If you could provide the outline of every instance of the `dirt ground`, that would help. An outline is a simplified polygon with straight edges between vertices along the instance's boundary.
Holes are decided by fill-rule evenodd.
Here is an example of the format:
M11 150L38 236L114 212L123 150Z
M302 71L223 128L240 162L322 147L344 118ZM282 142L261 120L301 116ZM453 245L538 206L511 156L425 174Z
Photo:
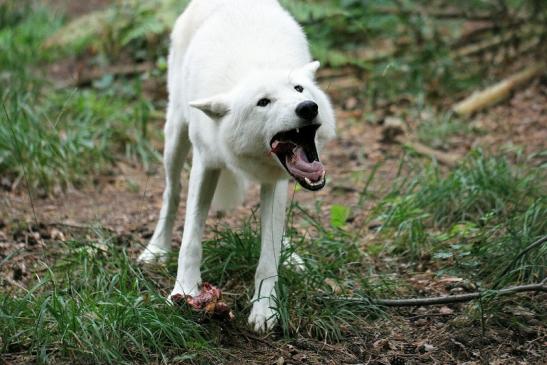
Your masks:
M287 342L274 334L268 337L258 336L242 328L227 329L222 344L233 364L359 364L543 364L546 360L547 333L544 324L531 321L529 327L520 331L488 326L483 333L479 320L469 321L462 312L463 304L441 307L423 307L390 311L389 319L371 322L364 335L356 337L348 332L346 341L339 343L321 342L301 337ZM12 190L12 184L0 184L0 260L21 249L1 270L3 291L23 286L33 277L33 264L58 240L68 237L75 231L97 224L116 233L135 257L152 234L161 203L163 176L160 165L148 172L126 163L119 163L108 176L99 176L88 186L53 196L41 197L28 191L21 185ZM376 163L381 162L377 175L369 190L373 197L352 221L349 229L363 227L376 198L382 197L396 173L403 151L402 145L384 140L385 118L397 113L397 108L388 107L378 111L378 117L371 122L363 121L363 101L350 97L360 90L353 88L337 88L337 84L359 85L361 81L352 76L333 77L326 72L321 78L322 85L328 89L337 107L338 137L324 149L323 160L328 172L328 183L325 189L315 193L300 191L294 192L294 199L306 207L313 207L316 201L321 201L326 210L335 202L352 206L358 202L366 178ZM481 146L489 150L513 151L520 148L527 154L547 150L547 79L545 77L516 92L510 99L469 121L476 133L451 136L443 146L452 154L462 156L471 148ZM238 228L258 205L258 186L253 186L243 206L223 218L212 212L207 221L208 228L228 224ZM414 275L408 280L423 296L448 294L455 287L450 277L438 278L428 271ZM173 242L175 248L181 241L187 174L186 169L183 178L183 192ZM104 1L70 2L75 14L94 8ZM408 117L404 121L407 136L414 138L416 121ZM545 162L545 156L536 156L531 162L538 165ZM365 226L362 245L366 245L369 232ZM328 223L328 210L323 217ZM538 300L547 299L544 294Z

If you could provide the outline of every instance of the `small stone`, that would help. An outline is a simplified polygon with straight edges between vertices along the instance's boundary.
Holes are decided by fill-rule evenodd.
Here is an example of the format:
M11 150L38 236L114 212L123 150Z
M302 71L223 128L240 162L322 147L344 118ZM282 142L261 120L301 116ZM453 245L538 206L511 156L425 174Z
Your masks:
M436 349L433 345L426 343L425 343L421 346L421 350L422 350L426 352L431 352L435 350Z
M308 359L307 355L303 353L298 353L291 357L296 361L301 362L306 362Z
M52 228L50 232L49 231L52 240L61 241L66 241L66 237L65 237L64 233L59 230L55 228Z
M346 110L352 110L356 108L358 104L358 99L354 97L349 97L351 98L347 99L344 106Z
M287 348L289 352L289 353L293 354L297 353L297 352L296 348L292 345L288 344L287 347Z
M454 313L454 310L446 306L444 306L439 309L439 313L445 315L449 315Z

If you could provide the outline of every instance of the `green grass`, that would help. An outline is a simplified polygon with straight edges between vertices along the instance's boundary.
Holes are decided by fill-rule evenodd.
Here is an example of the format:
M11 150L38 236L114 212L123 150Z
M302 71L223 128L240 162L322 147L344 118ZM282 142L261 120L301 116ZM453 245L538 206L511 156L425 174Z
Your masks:
M82 183L89 177L109 170L118 161L123 159L140 161L146 167L153 161L159 161L159 156L146 138L146 126L152 106L144 100L130 101L112 93L100 93L93 90L79 90L58 92L57 95L44 98L45 88L40 94L36 93L7 89L3 96L3 107L0 116L0 168L15 180L21 179L25 174L32 188L49 191L54 187Z
M174 256L166 268L150 266L143 270L128 255L126 249L114 243L113 238L98 232L95 240L76 240L63 243L49 243L58 247L43 260L51 264L40 263L37 267L37 279L31 283L28 291L16 290L0 294L0 348L2 354L14 356L23 355L40 363L128 363L171 362L186 358L193 362L202 363L205 359L222 358L221 342L222 332L234 327L244 329L249 312L260 242L255 222L249 222L239 230L222 229L216 232L217 238L204 242L203 280L212 282L222 288L237 317L235 324L227 325L213 321L202 322L197 314L168 305L165 300L176 271L176 260ZM322 230L315 239L301 239L294 241L300 253L306 257L306 271L300 272L282 264L278 288L278 313L280 320L279 334L287 338L300 335L327 340L341 340L349 330L360 333L366 320L382 314L374 305L347 305L320 300L323 295L334 295L330 286L325 281L326 277L339 282L345 293L361 296L375 292L370 280L361 276L362 257L348 235L338 231ZM283 263L291 252L286 251L281 259Z
M89 176L109 170L117 160L124 159L139 161L146 167L153 161L159 161L159 156L151 146L149 139L158 135L147 132L151 113L154 109L153 104L142 96L140 80L117 84L110 82L105 89L104 85L86 90L71 89L57 90L45 79L45 73L38 71L54 57L54 52L43 50L42 43L45 37L59 27L60 23L52 13L43 7L33 4L29 13L15 18L10 25L0 27L0 62L3 66L0 76L1 86L0 95L2 106L0 112L0 169L14 182L19 181L24 177L31 187L47 193L57 186L63 187L84 182ZM4 3L0 11L4 17L18 11L18 6L8 12Z
M364 296L387 291L379 279L370 279L362 274L363 267L367 265L367 259L360 253L353 236L341 230L321 228L321 223L301 207L295 205L293 210L306 215L310 229L318 232L309 237L300 237L289 230L287 238L294 244L284 251L280 260L280 270L277 291L277 312L279 319L281 333L288 338L300 334L320 339L339 340L343 338L340 328L344 327L358 331L359 325L369 317L376 317L382 313L378 308L372 305L353 306L349 308L320 300L321 296L334 294L326 279L328 278L336 283L348 294ZM203 280L217 284L226 291L233 294L234 306L245 319L248 314L254 287L254 274L260 251L260 238L256 222L252 221L246 223L241 230L217 229L215 239L204 243ZM296 252L305 258L305 271L299 271L286 262L292 252ZM176 271L176 262L173 260L169 269L173 276Z
M527 256L504 278L496 278L518 253L547 232L547 207L545 169L532 169L524 165L513 165L505 157L489 157L478 151L474 151L456 168L445 176L436 165L426 166L421 173L410 179L406 179L405 183L386 197L378 207L379 217L384 223L382 230L385 237L394 237L392 251L408 255L416 259L430 255L448 270L486 284L491 284L499 279L505 283L535 282L545 276L545 246Z
M22 86L28 79L19 80L19 77L24 76L31 77L27 72L14 74L10 72L14 70L24 72L27 65L49 60L53 59L53 54L41 48L41 44L47 35L52 33L61 26L61 20L46 8L38 5L34 2L26 2L27 4L18 4L15 2L1 2L0 7L0 53L1 77L2 85L20 82Z
M449 141L450 138L456 136L464 136L468 135L472 132L472 128L469 126L469 122L460 120L451 113L445 113L444 115L438 116L434 116L423 121L419 124L416 133L419 140L424 143L436 149L444 149L446 150L450 148Z
M0 349L3 354L25 354L35 359L39 363L94 363L101 364L114 363L123 364L173 360L185 358L191 359L199 355L206 356L212 349L205 337L207 331L196 322L191 312L181 316L180 309L167 305L165 298L141 269L137 267L124 250L105 242L89 242L73 241L60 246L63 254L27 291L16 294L0 293Z
M287 235L294 246L284 253L283 259L288 258L293 250L305 259L305 271L297 271L288 266L281 267L278 285L278 313L281 329L285 336L294 336L298 334L326 340L340 340L344 338L343 330L361 333L367 320L382 316L382 310L373 304L345 305L322 300L324 296L349 295L360 297L375 296L379 293L390 292L379 276L371 278L364 273L371 273L369 260L358 248L358 235L340 228L324 226L322 222L296 203L291 210L288 221L304 217L309 236L303 237L289 228Z

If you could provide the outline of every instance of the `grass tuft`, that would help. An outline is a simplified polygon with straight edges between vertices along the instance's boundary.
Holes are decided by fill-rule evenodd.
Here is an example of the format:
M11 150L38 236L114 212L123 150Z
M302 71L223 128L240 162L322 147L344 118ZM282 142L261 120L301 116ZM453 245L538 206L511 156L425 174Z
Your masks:
M503 267L507 265L518 253L547 231L547 207L545 197L545 172L511 164L505 157L489 157L479 150L473 152L454 170L444 176L436 165L430 166L399 189L388 195L378 207L379 217L384 223L382 230L386 236L395 233L395 252L405 253L417 258L432 255L436 259L453 267L453 271L471 275L474 280L492 282ZM503 282L528 282L540 278L545 266L545 255L532 254L523 259L520 266L507 275Z
M19 20L14 19L11 26L0 26L0 62L2 66L0 96L2 105L0 109L0 168L15 186L25 174L32 188L38 188L43 192L49 192L57 186L63 187L84 182L90 176L108 170L115 161L125 158L139 160L147 168L151 161L159 161L159 156L147 139L147 126L154 106L141 95L141 83L139 79L124 86L110 85L109 89L71 90L56 90L44 79L45 75L35 70L52 58L53 54L43 49L42 42L46 36L55 30L61 23L44 7L31 6L29 13ZM2 4L0 10L0 16L6 17L20 8Z
M163 362L186 353L192 357L200 353L210 351L210 346L205 337L205 330L195 322L192 314L181 315L180 309L170 306L152 283L127 255L125 250L106 244L70 241L66 243L66 252L28 292L20 295L0 294L0 348L2 353L26 352L34 355L40 363L55 363L59 361L106 364L110 363Z

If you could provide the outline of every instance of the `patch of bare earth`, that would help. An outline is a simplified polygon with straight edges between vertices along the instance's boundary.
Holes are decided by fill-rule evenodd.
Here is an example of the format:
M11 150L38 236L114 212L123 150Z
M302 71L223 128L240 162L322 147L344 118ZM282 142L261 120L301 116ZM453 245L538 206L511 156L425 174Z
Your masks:
M57 10L71 18L75 18L79 16L90 12L91 11L100 10L108 5L113 3L113 0L88 0L84 1L64 0L45 0L44 2L53 9Z

